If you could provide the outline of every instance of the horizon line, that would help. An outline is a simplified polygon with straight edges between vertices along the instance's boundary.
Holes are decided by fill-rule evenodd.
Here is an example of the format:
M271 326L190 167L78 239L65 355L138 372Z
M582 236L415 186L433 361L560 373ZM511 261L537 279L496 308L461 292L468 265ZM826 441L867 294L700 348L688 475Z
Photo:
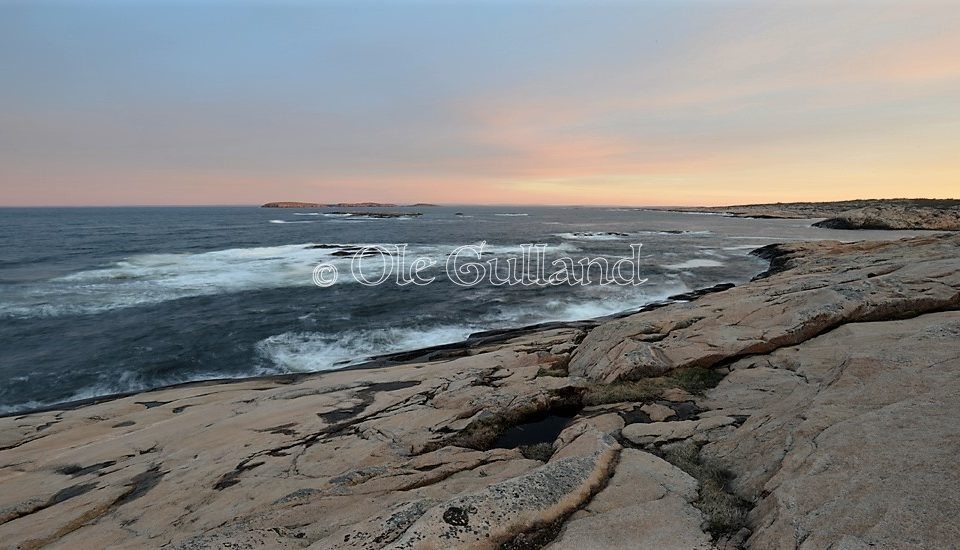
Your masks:
M581 204L567 203L547 204L525 203L450 203L421 201L416 203L381 203L386 208L439 207L548 207L568 208L572 207L589 208L649 208L653 209L676 208L716 208L776 204L821 203L831 203L861 201L904 200L960 200L960 198L946 197L873 197L865 198L860 197L830 200L778 200L774 201L716 204L699 203L695 204ZM0 209L63 208L183 208L226 207L239 208L243 207L264 208L264 204L275 202L309 202L307 201L268 201L268 203L206 203L172 204L168 203L92 204L71 205L67 204L36 204L8 205L0 204ZM319 206L306 206L302 209L317 208L373 208L378 206L341 206L336 203L325 203ZM367 202L374 203L378 201L340 201L344 204L357 204ZM276 207L275 210L286 210L301 209L297 207Z

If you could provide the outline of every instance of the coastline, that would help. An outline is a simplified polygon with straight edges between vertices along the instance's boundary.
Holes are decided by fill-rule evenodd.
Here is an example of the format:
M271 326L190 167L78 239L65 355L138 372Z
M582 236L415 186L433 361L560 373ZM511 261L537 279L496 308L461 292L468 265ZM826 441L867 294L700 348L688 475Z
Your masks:
M777 203L707 207L687 207L652 209L648 210L682 213L708 214L753 219L804 219L815 220L812 227L849 230L869 229L882 230L909 230L960 231L960 199L871 199L828 202L811 202Z
M897 546L921 536L932 545L944 545L960 536L946 512L960 477L951 466L960 434L949 413L960 388L960 358L951 355L960 332L960 235L946 234L876 242L803 241L765 248L771 267L751 282L700 297L585 325L549 326L489 335L464 348L428 349L426 356L402 354L396 364L235 381L190 383L81 406L0 418L0 539L27 547L51 543L106 546L144 539L175 548L263 544L279 548L414 548L435 546L576 548L588 544L634 547L671 543L690 548L795 546L798 529L815 546L870 544ZM572 413L558 428L518 447L501 444L507 433ZM898 482L883 474L919 465L924 469ZM857 463L856 476L839 465ZM875 516L877 502L891 513ZM866 495L854 502L846 494Z
M254 381L266 381L294 384L306 378L318 376L331 372L372 369L425 362L448 360L464 356L477 347L503 343L515 338L542 331L568 329L589 330L605 322L648 311L676 303L692 301L708 294L734 288L733 283L720 283L715 285L672 296L643 305L600 317L571 321L550 321L502 329L482 331L470 335L461 341L372 356L359 363L336 368L307 372L294 372L234 378L216 378L190 381L160 386L150 389L116 393L62 402L36 408L0 414L0 419L47 412L72 410L128 397L143 395L165 390L209 386ZM769 270L765 270L757 275L758 278Z

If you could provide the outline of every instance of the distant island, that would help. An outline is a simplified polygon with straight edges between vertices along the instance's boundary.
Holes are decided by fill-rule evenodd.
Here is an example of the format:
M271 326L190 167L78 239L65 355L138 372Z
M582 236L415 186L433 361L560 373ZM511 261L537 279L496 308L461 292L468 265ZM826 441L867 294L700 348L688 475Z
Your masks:
M326 208L330 207L343 208L391 208L407 206L414 207L433 207L438 205L426 203L418 203L410 205L400 205L389 203L368 202L346 203L320 203L289 201L279 201L277 202L269 202L262 205L261 208Z
M872 199L826 202L801 202L760 204L714 207L690 207L659 209L679 212L723 214L735 217L803 219L826 218L812 225L818 227L836 229L916 230L960 231L960 199Z

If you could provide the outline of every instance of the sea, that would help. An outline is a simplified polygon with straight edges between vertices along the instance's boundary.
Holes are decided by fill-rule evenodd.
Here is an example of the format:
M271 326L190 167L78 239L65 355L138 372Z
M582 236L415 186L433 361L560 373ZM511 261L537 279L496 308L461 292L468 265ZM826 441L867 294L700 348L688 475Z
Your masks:
M743 284L767 268L767 263L749 252L765 245L796 240L890 238L890 232L852 232L811 228L811 220L744 219L724 216L624 208L497 206L429 206L387 209L406 216L381 218L364 215L369 209L270 209L249 207L0 208L0 414L12 414L74 401L195 381L323 371L356 365L376 356L461 341L474 333L548 322L590 319L630 310L686 292L723 283ZM616 261L631 258L632 281L603 279L599 272L588 280L546 283L560 258ZM457 265L479 264L490 272L528 276L495 278L451 277L448 267L452 257ZM319 265L333 266L339 276L318 286L316 274ZM523 260L524 245L543 245L536 262ZM418 282L410 283L411 266L416 267Z

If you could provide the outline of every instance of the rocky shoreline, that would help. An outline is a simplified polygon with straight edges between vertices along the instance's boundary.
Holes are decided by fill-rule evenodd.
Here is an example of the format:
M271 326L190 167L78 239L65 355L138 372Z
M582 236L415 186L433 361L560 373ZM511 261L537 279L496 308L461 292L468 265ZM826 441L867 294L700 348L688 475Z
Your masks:
M960 199L871 199L831 202L811 202L763 204L717 207L674 208L669 211L693 213L707 213L749 218L820 219L813 226L834 229L922 230L949 231L960 231Z
M0 418L0 548L129 546L271 548L797 548L948 547L960 538L954 503L960 477L954 466L960 447L960 347L960 235L933 235L888 242L813 242L765 247L771 269L753 281L611 319L479 335L469 344L381 358L360 368L307 375L185 385L68 408Z

